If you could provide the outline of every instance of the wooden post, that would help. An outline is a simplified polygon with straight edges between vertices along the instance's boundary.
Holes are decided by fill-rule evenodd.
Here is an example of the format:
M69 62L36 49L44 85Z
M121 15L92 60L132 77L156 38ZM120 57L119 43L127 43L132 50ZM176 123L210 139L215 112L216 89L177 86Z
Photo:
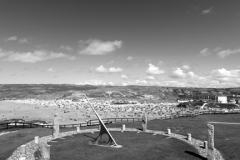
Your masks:
M125 131L125 125L123 123L122 128L122 132Z
M98 130L101 130L101 125L98 125Z

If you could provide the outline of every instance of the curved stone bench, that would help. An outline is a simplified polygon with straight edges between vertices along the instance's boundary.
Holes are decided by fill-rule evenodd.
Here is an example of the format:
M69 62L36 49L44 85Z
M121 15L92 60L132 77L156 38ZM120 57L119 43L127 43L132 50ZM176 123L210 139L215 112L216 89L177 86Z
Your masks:
M195 147L198 151L201 156L206 157L207 155L207 150L203 148L204 143L203 141L192 138L190 139L192 140L187 140L187 136L185 136L173 133L169 134L163 131L147 130L146 132L142 132L144 133L148 133L152 134L157 135L157 134L166 136L178 139L179 140L183 141ZM72 131L59 133L59 137L55 138L51 135L39 138L39 142L49 142L55 139L61 138L66 136L70 136L75 134L79 134L93 132L99 132L99 130L97 129L88 129L84 130L80 130L79 132L75 131ZM38 148L38 144L35 143L34 140L31 141L25 144L26 146L26 160L34 160L34 154L37 150ZM19 160L19 159L21 155L21 146L20 146L13 152L12 156L7 159L8 160ZM220 152L216 149L215 150L215 156L216 160L224 160ZM141 133L142 131L139 130L134 128L125 128L125 131L136 132L137 132ZM120 128L108 128L109 131L122 131L122 129Z

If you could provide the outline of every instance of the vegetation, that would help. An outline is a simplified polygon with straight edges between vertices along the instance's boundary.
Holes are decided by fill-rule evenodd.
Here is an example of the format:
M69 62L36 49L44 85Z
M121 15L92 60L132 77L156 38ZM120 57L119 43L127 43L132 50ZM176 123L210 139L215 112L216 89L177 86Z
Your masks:
M196 157L195 150L194 150L186 144L181 143L177 140L172 139L170 140L160 136L153 136L150 134L139 133L141 134L124 132L124 134L116 132L111 132L118 143L126 147L132 147L131 149L135 157L143 157L143 155L148 154L149 159L154 159L158 157L154 157L160 155L168 159L168 154L178 155L175 159L178 159L179 155L185 157L187 160L189 156L193 159L195 158L204 159L200 157ZM217 114L213 115L201 115L193 118L189 117L185 117L173 119L161 120L153 120L148 122L148 129L165 131L169 128L175 133L183 135L187 135L187 133L191 133L193 138L196 138L202 140L207 140L207 123L212 122L221 122L238 123L240 122L240 118L239 114L226 114L222 115ZM110 157L105 157L107 159L116 159L123 156L125 152L131 156L128 152L123 149L122 151L111 153L116 149L92 146L88 146L86 143L98 134L93 134L88 134L71 137L61 140L57 140L59 143L51 143L52 146L51 151L51 157L61 154L65 154L70 157L78 156L89 155L89 159L91 159L95 153L95 157L104 157L102 149L105 150L106 156L110 153ZM240 125L236 124L213 124L215 128L215 146L222 154L226 160L240 160L240 138L239 131ZM19 146L33 139L34 136L44 136L52 133L50 129L38 128L33 129L26 129L18 130L18 132L7 134L0 137L0 159L5 159L10 156L13 151ZM129 128L141 128L141 122L123 122ZM107 124L107 127L121 127L122 123ZM167 152L165 148L171 147L173 149ZM70 153L65 152L63 151L68 149L72 150ZM61 129L61 132L73 129ZM65 146L64 149L59 146L60 144ZM147 148L151 149L148 153ZM125 156L124 159L128 159ZM171 157L170 159L175 158Z
M0 86L1 96L0 94L0 99L23 99L27 98L42 99L47 99L70 98L76 98L78 94L85 93L88 97L97 98L101 98L132 99L136 99L140 101L148 101L152 102L167 101L174 101L180 98L186 98L197 99L207 97L215 100L215 96L222 95L227 95L234 99L240 99L240 88L187 88L171 87L149 86L103 86L81 85L59 84L6 84Z
M207 123L212 122L219 122L240 123L240 114L215 114L213 115L200 115L194 118L188 117L172 119L160 120L153 120L148 122L148 129L165 131L169 128L175 133L183 135L187 135L187 133L191 133L193 138L201 139L202 141L207 140ZM240 160L240 136L239 134L240 124L213 124L215 128L215 147L222 153L223 157L227 160ZM140 127L142 122L135 122L133 123L125 123L127 127ZM113 124L107 126L109 127L121 127L121 123Z

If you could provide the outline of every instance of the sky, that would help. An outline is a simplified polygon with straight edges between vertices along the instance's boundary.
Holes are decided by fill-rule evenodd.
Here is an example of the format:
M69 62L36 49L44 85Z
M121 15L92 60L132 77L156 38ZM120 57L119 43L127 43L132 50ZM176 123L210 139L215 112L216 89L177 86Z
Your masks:
M0 5L0 84L81 84L104 85L118 85L123 86L130 85L184 87L240 87L240 0L234 0L229 1L223 0L136 0L80 0L76 1L70 0L66 1L58 0L1 0Z

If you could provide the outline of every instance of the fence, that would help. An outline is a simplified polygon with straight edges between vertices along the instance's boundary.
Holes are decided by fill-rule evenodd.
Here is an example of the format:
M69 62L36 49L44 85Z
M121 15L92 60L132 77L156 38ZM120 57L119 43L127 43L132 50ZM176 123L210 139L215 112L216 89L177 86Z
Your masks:
M195 116L205 114L239 114L240 112L240 110L230 111L226 112L221 110L217 111L204 110L202 111L194 111L183 114L179 114L163 115L158 117L157 119L172 119L178 117L184 117ZM30 128L52 128L52 125L39 124L26 122L2 122L4 123L0 123L0 130L11 129ZM87 123L69 124L60 125L60 128L67 128L80 127L95 126L100 124L98 119L91 119L93 120L89 120ZM106 118L101 120L106 124L121 122L129 122L142 121L142 118Z
M54 126L50 125L40 124L24 122L7 122L3 123L0 123L0 130L11 129L29 128L51 128ZM69 128L80 127L95 126L100 124L98 119L92 119L94 120L90 120L86 123L70 124L59 125L60 128ZM106 124L109 124L115 122L122 122L126 121L128 122L141 121L141 118L106 118L101 120Z
M22 122L6 122L4 123L0 123L0 130L11 129L29 128L50 128L54 127L52 125L38 124L34 123ZM90 126L86 123L80 123L78 124L70 124L60 125L60 128L64 128L77 127L83 127Z

